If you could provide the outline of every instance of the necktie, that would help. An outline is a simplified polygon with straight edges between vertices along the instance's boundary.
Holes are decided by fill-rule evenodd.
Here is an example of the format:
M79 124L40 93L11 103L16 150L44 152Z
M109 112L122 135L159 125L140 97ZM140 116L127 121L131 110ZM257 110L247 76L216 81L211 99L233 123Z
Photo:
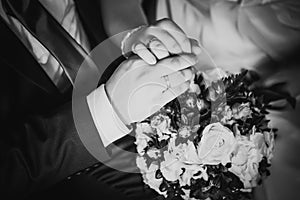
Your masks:
M24 0L20 1L12 0L3 0L3 6L8 15L15 17L29 32L41 42L58 61L63 68L66 75L71 83L72 84L74 83L77 73L81 64L88 55L86 51L71 37L41 4L36 0Z

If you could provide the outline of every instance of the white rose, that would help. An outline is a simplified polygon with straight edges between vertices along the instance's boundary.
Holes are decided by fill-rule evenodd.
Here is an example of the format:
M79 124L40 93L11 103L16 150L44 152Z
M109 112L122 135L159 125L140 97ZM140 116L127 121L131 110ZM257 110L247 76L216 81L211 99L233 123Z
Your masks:
M267 132L269 131L265 131L262 133L258 132L254 132L254 133L250 135L250 139L256 146L256 147L262 155L266 157L268 161L268 163L271 163L271 159L273 158L274 145L275 145L274 137L274 133L273 131Z
M258 132L255 132L251 134L250 137L250 141L252 141L258 150L262 153L264 153L266 145L265 146L265 142L264 135L262 133Z
M203 164L207 164L216 165L220 163L224 164L225 165L229 162L230 162L231 153L232 153L234 149L235 143L236 142L233 134L230 130L221 124L219 123L214 123L205 127L203 131L201 140L199 144L198 145L198 155Z
M230 169L229 167L229 171L230 171L239 177L243 183L245 189L251 189L251 188L256 186L257 184L257 180L259 176L258 170L259 164L263 157L260 151L254 143L254 142L250 140L245 136L240 136L237 141L236 148L233 155L231 164L232 164Z
M182 168L184 167L183 163L176 159L172 154L167 151L165 151L164 154L164 158L165 160L161 162L160 169L164 177L169 181L175 181L179 178L183 171Z

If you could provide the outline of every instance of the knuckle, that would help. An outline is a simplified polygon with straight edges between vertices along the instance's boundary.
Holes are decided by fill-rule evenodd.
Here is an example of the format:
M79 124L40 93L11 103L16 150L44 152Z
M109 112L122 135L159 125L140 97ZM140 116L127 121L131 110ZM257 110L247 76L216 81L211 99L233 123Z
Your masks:
M172 59L171 57L170 64L175 65L180 65L181 63L181 59L178 57L173 57Z
M162 43L156 40L156 41L153 42L153 46L158 47L163 47Z
M157 53L165 55L169 52L162 46L156 46L151 49L151 50L156 52Z
M177 49L180 48L177 42L173 41L172 40L171 44L170 44L173 49Z
M160 47L163 45L157 40L152 40L149 45L150 49L151 48L155 47L154 48Z
M169 40L167 44L166 42L166 45L169 51L174 53L178 53L182 50L181 49L179 45L176 41L172 40Z

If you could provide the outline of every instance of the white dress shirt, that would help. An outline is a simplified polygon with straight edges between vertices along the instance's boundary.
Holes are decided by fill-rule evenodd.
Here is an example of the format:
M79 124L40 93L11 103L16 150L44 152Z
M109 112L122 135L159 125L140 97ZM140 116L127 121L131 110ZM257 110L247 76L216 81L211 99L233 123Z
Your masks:
M121 138L126 135L131 131L127 127L121 120L116 113L109 100L107 97L105 90L104 85L101 85L95 90L90 94L89 94L87 98L87 102L89 106L90 111L96 127L103 143L105 147L109 145L111 143Z

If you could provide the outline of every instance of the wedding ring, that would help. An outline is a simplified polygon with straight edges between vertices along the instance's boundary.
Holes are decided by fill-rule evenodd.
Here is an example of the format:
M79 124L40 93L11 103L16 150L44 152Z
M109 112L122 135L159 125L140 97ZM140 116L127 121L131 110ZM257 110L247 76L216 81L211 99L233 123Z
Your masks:
M156 39L157 41L156 37L154 37L150 39L148 43L148 46L150 46L151 42L155 41Z
M163 76L164 81L165 79L166 84L166 88L163 92L163 93L170 88L171 88L171 87L168 75L164 75L166 76Z

